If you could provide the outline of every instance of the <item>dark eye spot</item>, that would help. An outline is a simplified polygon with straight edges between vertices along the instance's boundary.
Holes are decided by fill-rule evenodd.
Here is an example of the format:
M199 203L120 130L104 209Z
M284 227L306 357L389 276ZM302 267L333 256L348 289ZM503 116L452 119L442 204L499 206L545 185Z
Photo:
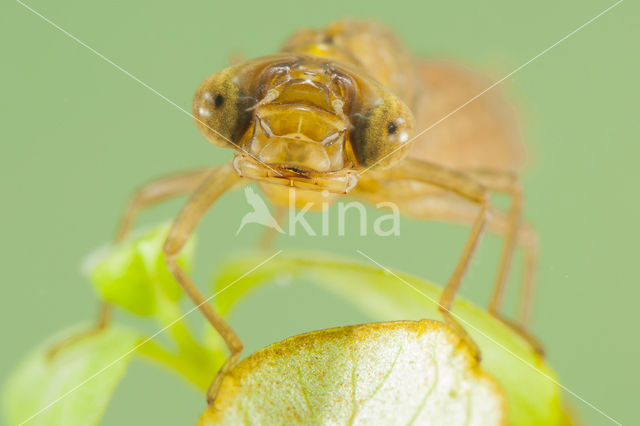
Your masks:
M218 94L217 94L214 100L214 102L215 108L219 108L224 102L224 98L222 95Z
M387 128L389 134L393 134L396 132L397 128L394 122L389 122Z

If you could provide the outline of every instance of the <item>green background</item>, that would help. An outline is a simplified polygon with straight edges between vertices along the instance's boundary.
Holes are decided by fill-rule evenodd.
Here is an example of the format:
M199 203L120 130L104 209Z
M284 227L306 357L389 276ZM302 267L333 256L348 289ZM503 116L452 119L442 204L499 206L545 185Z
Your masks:
M21 356L57 330L92 318L98 299L78 266L89 251L111 239L120 213L134 187L154 177L193 166L224 163L233 152L211 146L200 136L189 117L20 5L9 0L0 7L2 113L0 170L2 295L0 302L2 341L0 376L2 382ZM640 206L637 187L640 132L638 128L638 6L627 0L516 74L503 87L519 110L532 155L524 176L527 219L539 229L543 249L532 329L547 346L548 359L566 387L624 424L637 419L638 341L640 287L637 276ZM497 80L614 3L607 1L555 2L472 1L428 2L391 1L253 2L116 2L31 0L29 5L187 110L195 87L205 76L225 66L233 52L249 58L272 53L291 32L305 26L319 27L340 17L373 17L392 26L418 55L463 61ZM281 238L276 245L288 251L316 249L367 262L354 251L359 248L385 265L443 283L454 265L468 231L462 227L402 220L400 237L360 237L355 228L345 236ZM268 288L252 296L230 320L251 351L298 332L370 320L314 286ZM203 398L174 376L136 361L108 409L103 424L193 424L206 405ZM240 217L249 210L240 192L226 195L201 225L195 278L203 287L224 255L254 247L261 228L251 224L236 238ZM498 237L486 237L461 289L464 295L482 305L487 302L500 246ZM610 424L603 416L569 394L566 399L586 424ZM141 225L174 216L181 204L175 200L142 215ZM517 292L514 287L508 298L509 313ZM121 322L135 322L121 314Z

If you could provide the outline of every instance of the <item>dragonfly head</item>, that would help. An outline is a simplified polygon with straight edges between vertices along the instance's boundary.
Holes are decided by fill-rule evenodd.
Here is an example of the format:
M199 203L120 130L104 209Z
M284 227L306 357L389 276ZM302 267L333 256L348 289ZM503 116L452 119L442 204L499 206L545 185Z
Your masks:
M407 106L399 99L372 79L355 70L325 59L302 55L282 54L251 61L219 72L205 79L196 92L193 103L193 111L197 126L206 138L217 145L232 147L268 168L314 176L373 166L389 166L405 155L413 125L413 117Z

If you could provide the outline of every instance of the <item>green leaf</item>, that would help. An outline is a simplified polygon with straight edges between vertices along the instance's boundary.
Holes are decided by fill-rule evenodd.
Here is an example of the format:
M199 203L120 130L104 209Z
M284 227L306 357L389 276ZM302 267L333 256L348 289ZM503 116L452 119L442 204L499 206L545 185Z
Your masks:
M46 344L29 355L13 373L4 389L3 402L6 421L11 426L20 424L29 419L29 426L59 425L72 426L84 426L98 424L109 402L115 388L127 369L131 356L120 358L129 351L139 339L138 335L126 329L113 326L100 333L87 337L62 348L52 356L49 351L53 344ZM65 336L76 336L79 330L75 328L64 333Z
M109 249L104 253L94 255L89 268L91 281L104 300L111 302L137 315L146 316L156 314L162 308L164 300L176 303L182 295L182 291L172 275L167 268L162 249L166 237L169 230L169 225L164 225L153 229L139 237ZM178 262L188 272L191 266L194 249L194 239L190 238L181 253Z
M223 381L215 403L210 406L201 419L200 426L217 424L240 425L258 424L281 425L304 424L374 424L397 425L421 424L438 425L504 425L506 406L501 387L477 366L476 361L454 333L439 322L426 320L421 322L405 321L369 324L318 331L293 337L254 353L238 365Z
M427 319L442 320L435 303L440 297L440 288L423 280L403 274L389 274L378 268L330 259L320 256L292 258L280 255L251 274L241 279L215 299L218 311L225 316L240 301L259 286L285 277L293 278L291 282L312 280L332 292L347 299L374 320L410 320ZM486 312L461 298L457 298L452 311L463 320L463 325L480 348L483 360L481 366L500 383L507 397L509 424L526 425L557 425L563 423L560 388L555 384L555 375L542 358L535 353L524 339L507 326ZM222 270L216 283L219 288L237 279L264 258L251 256L232 260Z

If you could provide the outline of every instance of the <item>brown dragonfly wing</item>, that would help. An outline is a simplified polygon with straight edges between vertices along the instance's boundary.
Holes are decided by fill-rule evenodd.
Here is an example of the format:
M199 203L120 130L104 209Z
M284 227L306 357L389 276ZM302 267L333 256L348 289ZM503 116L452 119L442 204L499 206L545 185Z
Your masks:
M416 134L425 129L430 128L415 140L408 157L442 165L457 170L483 170L516 172L522 168L525 162L526 152L515 118L513 109L505 102L497 88L493 88L459 110L456 110L490 86L492 82L455 64L443 62L424 62L418 64L418 76L424 87L417 98L414 110L416 118Z

